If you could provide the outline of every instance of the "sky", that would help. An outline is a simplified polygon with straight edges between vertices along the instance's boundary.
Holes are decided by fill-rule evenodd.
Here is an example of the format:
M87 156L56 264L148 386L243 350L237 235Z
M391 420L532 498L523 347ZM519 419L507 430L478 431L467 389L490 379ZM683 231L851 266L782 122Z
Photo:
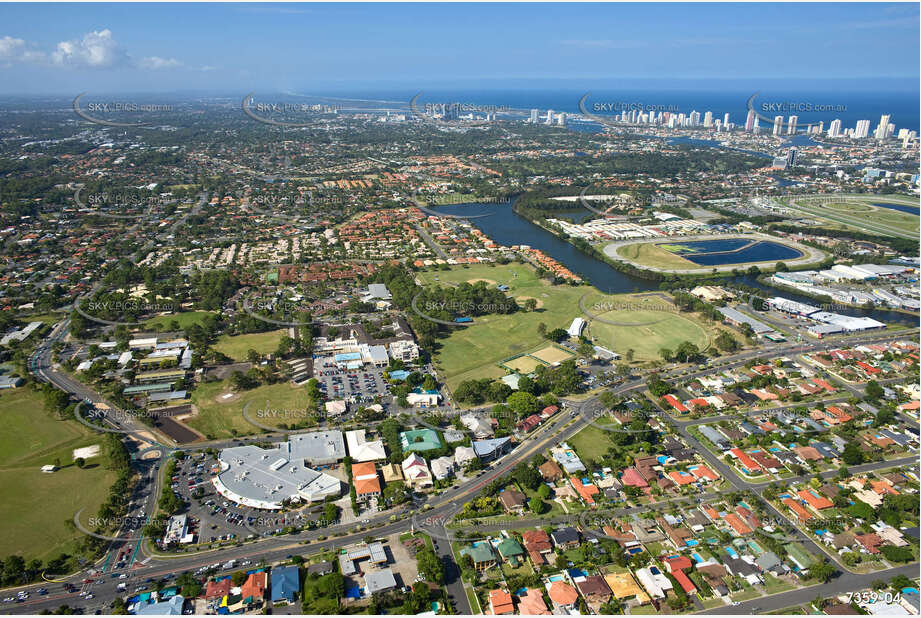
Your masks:
M320 88L360 88L377 85L404 87L467 84L484 87L507 84L640 78L705 80L780 78L828 79L897 78L917 90L919 75L919 3L482 4L15 4L1 3L0 8L0 95L94 92L140 92L288 90L316 92Z

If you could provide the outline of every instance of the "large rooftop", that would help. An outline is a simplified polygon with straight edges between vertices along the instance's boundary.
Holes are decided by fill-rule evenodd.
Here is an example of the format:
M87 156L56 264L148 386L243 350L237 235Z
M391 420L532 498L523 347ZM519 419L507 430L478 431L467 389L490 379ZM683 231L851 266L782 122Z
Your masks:
M340 480L330 475L314 470L305 465L305 460L321 463L329 463L345 455L341 432L318 432L291 436L290 441L277 444L274 448L265 449L252 445L241 446L225 449L219 454L223 470L213 481L219 493L239 503L263 509L278 509L285 499L296 499L313 502L340 495Z

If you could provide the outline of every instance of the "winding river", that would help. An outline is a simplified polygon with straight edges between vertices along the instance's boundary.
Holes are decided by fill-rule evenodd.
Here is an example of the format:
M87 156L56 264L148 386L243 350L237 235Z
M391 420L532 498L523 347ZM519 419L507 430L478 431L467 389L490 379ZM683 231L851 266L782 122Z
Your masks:
M526 245L538 249L549 255L605 293L615 294L658 290L658 282L637 278L616 270L606 263L584 253L572 245L517 214L511 204L469 203L432 207L433 211L454 215L467 216L487 215L470 221L493 240L503 246ZM836 312L853 316L869 316L884 322L892 322L918 326L918 317L907 314L880 309L838 308ZM725 278L730 282L736 282L761 289L770 293L813 305L817 304L816 299L762 284L751 276ZM559 218L563 217L581 219L587 212L579 208L554 214Z

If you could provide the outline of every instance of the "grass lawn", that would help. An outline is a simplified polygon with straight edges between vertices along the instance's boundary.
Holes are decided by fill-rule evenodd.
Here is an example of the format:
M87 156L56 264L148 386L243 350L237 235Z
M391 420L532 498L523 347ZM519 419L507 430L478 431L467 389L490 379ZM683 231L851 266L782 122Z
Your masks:
M882 207L873 206L872 203L906 203L899 201L875 196L867 198L859 203L834 203L824 204L808 200L797 200L793 202L795 208L840 227L900 237L916 237L919 232L919 219L918 215ZM916 200L913 205L917 206Z
M525 576L533 574L533 571L530 566L526 557L521 557L518 568L514 568L508 563L503 561L502 566L502 571L506 577L506 578L516 576Z
M659 613L659 612L654 606L650 605L642 605L644 606L634 607L629 610L630 615L655 615Z
M478 279L485 279L509 286L508 296L535 298L540 306L533 312L519 312L509 315L493 315L476 318L472 326L454 329L447 337L439 340L440 348L435 355L435 363L444 375L449 388L453 389L464 380L501 377L507 373L496 364L513 355L539 351L549 343L538 332L538 325L543 323L548 331L558 328L568 328L574 317L583 316L579 300L588 293L583 306L592 315L600 313L593 305L600 302L631 307L649 297L634 295L605 296L590 286L553 285L537 277L533 266L521 264L460 266L445 270L435 270L416 273L422 285L453 285ZM676 314L656 311L655 318L664 320L649 327L640 334L625 333L614 337L621 328L593 322L589 329L599 344L623 355L630 348L634 349L637 360L659 359L658 349L662 347L675 347L680 340L688 339L705 348L709 340L706 331L689 319ZM607 314L619 317L632 313L618 310ZM613 333L601 328L596 332L596 326L615 329Z
M711 609L725 606L725 604L721 597L713 598L701 601L702 604L705 609Z
M617 254L640 265L664 268L676 268L680 269L697 268L696 264L668 250L668 247L662 247L652 242L623 245L617 249Z
M731 594L730 596L732 600L741 602L758 598L763 596L761 592L745 582L743 590Z
M584 461L589 459L596 460L606 454L608 449L613 445L609 435L610 433L592 425L588 425L578 433L567 440L568 444L575 449L579 457Z
M252 349L262 355L273 352L277 349L282 335L286 333L286 329L281 329L262 333L256 333L232 336L222 335L212 347L216 350L237 361L245 361L249 350Z
M0 391L0 413L5 429L0 436L0 521L4 521L4 533L0 538L0 556L19 554L28 560L34 558L46 559L55 557L62 552L70 553L75 550L75 541L83 535L67 524L79 510L94 514L106 497L115 477L114 473L106 469L104 456L88 458L87 467L82 470L72 465L73 449L102 443L101 438L74 420L59 420L45 410L41 396L27 388ZM63 468L51 474L39 472L42 465L53 463L58 458Z
M214 313L207 311L188 311L170 315L159 316L146 321L143 326L156 330L173 330L170 326L174 320L179 324L178 330L184 330L193 324L200 324L204 317Z
M766 572L763 574L765 581L765 587L766 591L769 595L787 591L796 588L793 585L774 576Z
M240 397L225 403L218 396L230 390L228 381L200 384L192 394L192 402L199 413L187 421L190 426L213 439L262 433L261 429L246 420L243 415L243 408L249 403L248 415L262 425L275 426L296 424L305 420L303 415L308 403L305 389L300 387L292 387L289 382L262 386L240 393ZM280 411L273 416L258 413L260 410Z
M53 324L65 318L67 314L51 312L42 314L20 316L16 319L24 326L32 322L39 321L48 324Z
M624 356L631 348L634 352L634 359L638 361L661 359L660 348L666 348L673 350L683 341L688 340L702 350L710 346L712 327L706 328L687 314L680 314L660 296L648 294L620 295L615 299L594 292L584 299L583 304L589 313L599 318L590 322L586 332L599 344Z

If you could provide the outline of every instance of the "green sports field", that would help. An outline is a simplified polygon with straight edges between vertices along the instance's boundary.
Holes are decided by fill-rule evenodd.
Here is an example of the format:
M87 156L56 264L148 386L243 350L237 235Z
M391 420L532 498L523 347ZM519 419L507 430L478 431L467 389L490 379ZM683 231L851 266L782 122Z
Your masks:
M675 253L668 250L672 247L677 247L681 245L660 245L650 242L625 245L617 248L617 254L638 264L659 268L671 268L678 269L699 268L699 266Z
M276 427L282 424L293 425L303 422L308 401L305 388L292 386L289 382L261 386L251 390L239 393L239 397L224 399L222 395L230 392L229 382L203 383L194 390L192 400L198 414L188 420L187 424L211 439L227 438L236 435L246 435L263 433L261 429L245 419L243 415L243 408L249 403L248 416L261 425Z
M282 336L287 332L284 328L267 332L230 336L223 334L213 346L214 349L237 361L245 361L249 349L253 349L261 355L274 352L277 348Z
M83 535L67 523L81 509L94 514L105 499L115 478L114 473L106 469L104 455L87 459L87 466L82 470L73 465L72 449L103 443L101 438L76 421L59 419L45 410L41 396L27 388L0 391L0 416L5 430L0 433L0 521L4 522L3 533L0 537L0 558L17 553L27 560L35 558L46 560L75 550L75 542ZM57 458L63 468L51 474L40 472L41 466L54 463Z
M574 318L598 315L608 319L609 312L618 316L622 313L632 322L659 322L643 329L611 327L592 322L588 330L597 344L622 354L632 347L635 360L656 360L661 347L674 347L685 338L705 348L709 340L706 329L691 318L657 310L668 306L658 295L605 295L588 286L552 285L538 278L531 265L509 264L505 265L478 265L417 273L422 285L455 284L477 279L485 279L510 286L508 296L536 298L540 306L536 311L476 318L472 326L455 328L447 337L440 340L441 348L436 354L435 361L452 390L463 380L502 377L506 372L496 364L514 355L539 351L547 345L547 340L538 333L538 324L544 323L548 331L558 328L567 329ZM579 300L587 294L584 305L589 315L582 314ZM627 307L627 311L612 308Z

